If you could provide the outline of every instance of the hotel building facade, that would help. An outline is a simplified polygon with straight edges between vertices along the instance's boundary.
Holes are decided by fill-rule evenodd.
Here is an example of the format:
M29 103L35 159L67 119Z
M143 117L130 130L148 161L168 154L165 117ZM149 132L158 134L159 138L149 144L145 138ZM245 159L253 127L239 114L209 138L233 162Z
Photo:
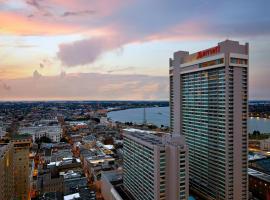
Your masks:
M179 135L172 135L168 134L164 135L158 135L159 133L152 131L148 131L136 129L124 129L124 137L123 148L124 152L123 167L123 184L125 189L133 196L135 200L187 200L189 195L188 172L187 148L184 142L184 136Z
M185 136L189 151L189 173L191 189L197 192L207 199L230 200L248 200L247 150L248 141L247 128L248 106L248 76L249 50L248 44L242 45L235 41L226 40L220 43L215 47L192 54L188 52L184 51L175 52L173 59L170 59L170 112L171 132L181 133Z

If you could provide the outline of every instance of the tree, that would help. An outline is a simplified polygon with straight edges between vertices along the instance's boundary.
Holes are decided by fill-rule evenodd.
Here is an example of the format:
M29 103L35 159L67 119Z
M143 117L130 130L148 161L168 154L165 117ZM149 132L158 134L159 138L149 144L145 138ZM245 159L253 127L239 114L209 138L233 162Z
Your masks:
M51 139L46 136L42 136L42 137L36 139L35 142L39 144L44 143L51 143L52 142Z
M63 136L60 140L60 142L68 143L68 140L64 137Z
M157 129L158 127L156 125L150 124L146 126L150 129Z
M254 130L253 133L253 135L258 135L259 136L260 135L260 131L256 130Z

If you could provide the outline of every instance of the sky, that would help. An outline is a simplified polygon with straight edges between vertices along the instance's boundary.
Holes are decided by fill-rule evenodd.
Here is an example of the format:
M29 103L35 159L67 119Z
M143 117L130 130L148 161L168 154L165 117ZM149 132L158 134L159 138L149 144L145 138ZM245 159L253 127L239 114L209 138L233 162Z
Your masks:
M227 39L236 40L243 44L248 42L250 46L249 98L253 100L265 100L270 99L270 65L270 0L228 0L224 1L210 0L71 0L0 0L0 100L143 100L168 100L169 93L168 70L168 60L176 50L185 50L191 53L214 46L219 42Z

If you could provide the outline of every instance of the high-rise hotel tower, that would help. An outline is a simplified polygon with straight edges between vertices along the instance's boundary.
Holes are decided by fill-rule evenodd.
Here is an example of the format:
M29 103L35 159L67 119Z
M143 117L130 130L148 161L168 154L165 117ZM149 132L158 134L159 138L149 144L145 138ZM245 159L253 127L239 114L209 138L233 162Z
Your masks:
M247 147L248 141L247 128L248 106L248 62L249 56L248 44L242 45L235 41L226 40L214 47L191 54L185 51L179 51L174 53L173 59L170 59L170 88L171 126L172 132L181 133L185 136L189 151L189 172L191 189L198 192L207 199L230 200L243 200L248 198L247 159Z

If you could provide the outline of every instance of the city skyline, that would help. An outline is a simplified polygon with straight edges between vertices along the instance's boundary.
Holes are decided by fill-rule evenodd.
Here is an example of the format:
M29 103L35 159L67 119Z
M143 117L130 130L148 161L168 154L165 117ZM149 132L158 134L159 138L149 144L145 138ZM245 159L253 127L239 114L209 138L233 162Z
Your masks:
M1 24L0 47L0 100L168 100L169 93L168 78L168 57L175 51L179 49L186 49L192 53L213 46L217 43L226 39L236 40L242 42L250 42L250 94L249 99L270 99L270 95L268 91L269 81L267 75L270 71L268 67L269 59L268 55L270 31L269 27L270 17L267 11L269 1L256 2L252 1L229 1L217 3L213 1L173 1L165 3L161 1L129 1L114 0L108 5L106 1L89 1L83 0L75 1L51 0L47 1L37 0L0 0L0 20Z

